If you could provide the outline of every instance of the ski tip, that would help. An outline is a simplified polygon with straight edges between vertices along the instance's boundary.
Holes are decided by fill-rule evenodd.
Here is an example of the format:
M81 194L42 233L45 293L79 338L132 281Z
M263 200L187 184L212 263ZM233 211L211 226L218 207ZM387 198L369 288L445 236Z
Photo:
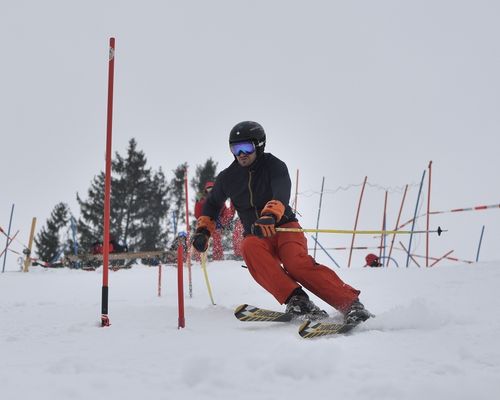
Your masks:
M234 313L236 314L239 313L243 310L249 305L247 304L243 304L239 306L235 309Z
M311 321L309 320L304 321L300 326L299 329L299 333L305 330L311 323Z

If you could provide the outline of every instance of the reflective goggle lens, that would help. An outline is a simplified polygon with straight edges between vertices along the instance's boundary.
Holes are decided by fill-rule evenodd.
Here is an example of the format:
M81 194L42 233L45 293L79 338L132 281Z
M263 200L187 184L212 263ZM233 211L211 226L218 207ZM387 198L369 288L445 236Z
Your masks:
M236 143L230 144L230 148L233 155L238 156L242 153L246 155L247 155L251 154L255 152L255 146L253 142L240 142Z

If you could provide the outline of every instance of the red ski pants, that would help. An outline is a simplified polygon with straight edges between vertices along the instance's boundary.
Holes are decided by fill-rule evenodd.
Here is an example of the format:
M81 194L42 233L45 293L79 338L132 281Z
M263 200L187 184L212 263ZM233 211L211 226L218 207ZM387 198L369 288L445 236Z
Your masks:
M252 235L246 237L242 244L242 251L244 259L252 276L259 284L276 298L280 304L284 303L295 289L301 285L330 305L341 312L346 310L358 296L360 292L343 282L333 270L321 264L317 264L313 258L307 254L307 241L303 233L289 232L279 232L272 237L261 239ZM297 222L292 222L281 226L289 228L301 228Z

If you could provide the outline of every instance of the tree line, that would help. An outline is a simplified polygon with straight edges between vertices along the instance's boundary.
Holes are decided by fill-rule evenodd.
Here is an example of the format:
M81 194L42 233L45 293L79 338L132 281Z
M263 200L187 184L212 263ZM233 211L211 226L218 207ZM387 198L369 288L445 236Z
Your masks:
M173 177L169 180L161 168L154 170L148 166L145 153L137 148L137 141L133 138L129 141L125 156L116 152L112 160L110 234L116 242L128 245L129 251L145 251L166 249L186 222L185 207L185 175L189 163L182 163L173 170ZM60 255L74 252L87 253L94 243L103 240L104 189L105 175L101 170L91 182L85 198L77 193L76 198L79 208L78 218L70 209L68 205L62 202L55 205L48 219L35 238L37 256L42 260L50 262L57 259ZM217 165L212 158L208 158L205 163L196 167L195 174L190 183L191 187L197 195L202 194L206 181L215 180Z

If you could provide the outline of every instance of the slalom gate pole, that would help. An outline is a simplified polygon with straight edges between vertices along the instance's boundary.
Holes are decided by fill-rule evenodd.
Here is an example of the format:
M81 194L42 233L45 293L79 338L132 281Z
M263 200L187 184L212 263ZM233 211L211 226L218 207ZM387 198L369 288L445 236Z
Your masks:
M451 257L447 256L445 257L448 261L449 260L457 262L461 262L471 264L475 263L473 262L475 261L459 259L455 257ZM412 257L424 259L427 257L424 255L420 255L413 253L412 252ZM436 257L429 256L429 260L436 261L434 260L438 260L438 258Z
M189 213L188 190L188 180L187 176L188 174L188 170L186 167L184 177L185 190L186 200L186 232L187 236L186 240L189 245L190 242L190 234ZM188 271L189 296L191 299L193 294L192 291L192 282L191 259L191 253L190 248L192 247L188 245L187 249L186 260Z
M299 169L297 169L296 174L295 194L294 207L294 213L298 212L297 211L298 192L299 176Z
M204 277L208 292L212 305L216 305L215 301L214 300L208 276L207 268L206 263L207 265L207 252L203 252L200 256L201 260L201 266L204 276Z
M31 253L35 232L35 230L37 219L36 217L33 217L31 227L29 239L28 243L28 247L27 248L26 247L24 252L26 256L24 263L24 267L22 271L27 272L29 271L29 267L31 263Z
M420 234L427 233L427 230L416 230L412 231L406 230L360 230L326 229L318 229L296 228L285 228L279 227L275 229L278 232L303 232L307 233L316 232L322 233L343 234L363 234L367 235L388 234ZM438 237L443 232L447 232L447 230L443 230L439 226L438 229L428 231L431 233L437 233ZM362 248L360 247L352 247L352 246L348 249Z
M158 297L161 297L161 286L162 270L162 266L160 262L158 265Z
M0 253L0 257L5 254L6 256L7 250L8 250L10 245L16 237L18 235L19 231L19 230L11 237L13 238L7 237L7 242L4 250ZM4 266L3 264L2 272L4 272L5 262L4 260ZM4 259L5 261L5 256Z
M378 249L381 247L377 246L355 246L354 245L353 250L363 250L374 249ZM337 250L335 251L342 250L350 250L350 247L329 247L331 248L324 247L325 250ZM308 250L312 250L312 248L308 248Z
M452 253L455 251L453 250L452 250L448 252L444 255L433 262L430 266L431 267L432 267L442 260L446 258Z
M448 213L462 212L471 211L481 211L489 209L498 208L500 208L500 204L493 204L491 205L482 205L470 207L451 209L450 210L432 211L431 210L430 215L434 215ZM404 223L397 228L400 229L407 225L411 223L416 219L412 218ZM422 217L426 215L427 214L421 214L416 217L417 219Z
M183 242L184 238L178 238L177 261L177 267L178 289L178 329L185 327L184 304L184 297L183 274Z
M382 231L386 231L386 216L387 204L388 192L386 189L385 194L384 207L383 211L382 226ZM382 259L382 255L386 256L385 255L386 234L382 234L381 237L379 255L379 259Z
M15 205L13 202L11 209L10 217L9 222L7 235L6 244L4 252L5 253L4 256L2 269L2 273L4 273L5 269L6 259L7 253L7 249L9 245L9 238L11 230L12 221L14 210ZM11 241L12 242L13 238Z
M411 229L412 233L414 231L417 215L420 197L424 180L426 171L424 169L421 181L417 198L414 216ZM409 267L409 263L411 251L411 247L413 236L413 234L410 234L409 244L408 246L408 250L407 252L408 254L406 262L406 267L408 268Z
M325 253L335 265L339 268L340 268L340 266L333 258L323 246L317 240L313 235L312 237L315 241Z
M432 166L432 159L429 163L428 168L429 172L428 181L428 185L427 206L426 227L427 230L429 230L430 216L430 210L431 188ZM429 233L427 233L426 236L426 267L430 266L429 265Z
M412 255L406 248L400 240L399 243L400 245L407 254L412 260L419 268L421 267L420 265Z
M322 178L322 183L318 211L316 229L320 228L319 227L320 217L322 202L322 200L324 188L325 177ZM315 236L315 244L314 248L313 257L314 259L316 256L316 246L318 242L317 240L318 238L318 231L316 231Z
M402 212L402 211L406 196L408 187L408 183L405 187L405 188L401 203L397 219L395 226L395 230L397 230ZM391 242L391 244L388 256L389 260L391 257L391 256L396 235L397 234L393 234Z
M363 196L367 180L367 176L365 176L363 183L361 192L358 204L357 212L356 215L354 228L352 234L351 248L349 256L348 265L349 268L351 265L352 253L352 249L354 245L355 238L358 220L359 215Z
M114 80L115 44L115 38L111 37L109 41L108 85L107 121L106 138L105 182L104 205L104 210L103 249L103 279L102 288L101 311L101 326L106 327L110 326L110 321L108 315L108 308L109 286L108 280L109 268L109 251L110 229L110 215L111 175L112 139L113 94Z
M484 231L485 229L485 225L482 226L482 228L479 243L476 256L476 260L474 261L478 262L479 260L479 256L482 242L483 238Z

